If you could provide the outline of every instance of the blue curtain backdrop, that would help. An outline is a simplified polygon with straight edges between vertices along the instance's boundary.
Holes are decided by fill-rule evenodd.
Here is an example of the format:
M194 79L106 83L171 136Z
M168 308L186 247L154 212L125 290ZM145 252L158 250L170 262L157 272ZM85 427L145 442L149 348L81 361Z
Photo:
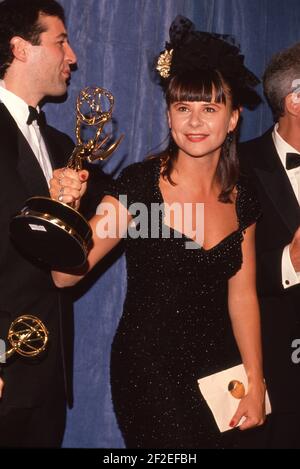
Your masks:
M119 149L103 167L106 172L118 173L120 169L135 161L139 161L152 151L156 151L167 135L164 109L160 90L153 80L151 73L153 58L164 46L170 23L177 14L183 14L193 20L199 29L235 35L246 57L246 63L260 78L267 62L273 53L300 40L299 24L300 14L300 0L181 0L180 0L60 0L66 12L70 41L78 56L78 70L74 73L67 102L60 104L47 104L48 121L74 138L75 110L75 100L80 89L88 85L96 85L107 88L114 94L116 102L114 116L116 134L124 133L125 137ZM74 408L69 412L64 447L116 448L124 446L115 418L111 401L109 377L110 346L121 312L126 289L126 269L123 256L114 262L114 258L98 270L88 282L78 289L75 307L75 368L74 377L75 399ZM241 135L243 140L259 135L271 125L272 119L268 107L264 104L254 112L244 112L244 121Z

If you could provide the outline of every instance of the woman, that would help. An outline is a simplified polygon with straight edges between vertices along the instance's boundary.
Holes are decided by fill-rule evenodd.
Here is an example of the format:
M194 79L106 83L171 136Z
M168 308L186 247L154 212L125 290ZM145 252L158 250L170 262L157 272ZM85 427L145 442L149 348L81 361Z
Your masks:
M220 435L212 415L198 389L197 379L236 364L240 352L247 374L249 387L229 425L235 427L244 415L245 419L240 428L245 429L262 424L264 419L264 383L262 374L259 315L255 286L254 230L259 211L256 201L246 183L239 181L234 139L241 104L250 104L252 88L258 81L244 66L238 48L226 42L219 36L195 31L192 22L180 16L172 24L166 50L160 55L157 65L167 102L171 140L168 149L160 155L127 167L108 191L91 223L95 241L88 258L87 272L117 244L128 229L125 240L128 278L128 288L122 317L112 345L111 370L112 397L119 425L128 448L217 448L238 446L238 432L234 430ZM70 170L57 170L51 183L51 196L67 202L78 201L81 187L80 176ZM76 274L53 272L55 284L61 287L74 285L82 277ZM153 228L154 208L162 204L165 209L158 214L158 232ZM142 217L134 218L137 202L147 209ZM119 200L119 196L126 196L128 210ZM198 216L204 206L204 226ZM109 226L110 233L105 237L104 226ZM203 228L204 243L199 234Z

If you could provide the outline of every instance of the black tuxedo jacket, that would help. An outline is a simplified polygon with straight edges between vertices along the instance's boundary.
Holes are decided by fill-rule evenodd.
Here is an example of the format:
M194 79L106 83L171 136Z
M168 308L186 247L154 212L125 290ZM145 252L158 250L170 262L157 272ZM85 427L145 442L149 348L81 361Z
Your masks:
M249 174L255 186L262 209L262 218L257 222L256 235L257 269L257 286L261 310L265 375L274 412L291 411L300 411L300 364L294 363L291 356L295 350L292 346L293 339L300 339L300 285L284 289L282 285L281 264L282 252L285 246L290 243L296 230L300 224L300 210L299 205L276 150L272 137L272 128L262 136L251 141L240 144L239 151L241 171Z
M72 401L72 356L73 324L71 303L66 294L57 289L53 283L49 270L26 259L12 243L9 234L9 224L11 217L19 211L28 197L36 195L49 196L48 186L40 166L29 145L4 105L0 103L0 157L1 177L0 200L0 338L5 339L10 324L16 317L26 313L36 316L42 320L49 331L49 345L44 353L35 358L22 358L15 353L7 362L3 368L5 388L0 404L0 415L11 407L37 407L51 397L65 393L70 405ZM53 168L64 166L74 146L72 141L65 135L48 125L45 129L46 142Z

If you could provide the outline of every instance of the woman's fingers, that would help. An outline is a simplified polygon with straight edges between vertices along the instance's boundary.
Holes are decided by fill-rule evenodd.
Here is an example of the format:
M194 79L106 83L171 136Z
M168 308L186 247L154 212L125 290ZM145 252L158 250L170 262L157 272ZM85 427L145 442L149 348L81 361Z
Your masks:
M69 168L62 168L54 171L52 179L50 181L50 194L52 198L59 201L65 203L72 203L78 201L82 197L86 190L87 186L86 182L88 178L89 174L87 170L76 171Z

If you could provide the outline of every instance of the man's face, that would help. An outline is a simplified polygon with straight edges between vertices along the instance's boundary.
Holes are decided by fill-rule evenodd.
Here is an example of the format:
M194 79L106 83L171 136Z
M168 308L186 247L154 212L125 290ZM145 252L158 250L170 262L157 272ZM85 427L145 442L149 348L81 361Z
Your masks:
M46 31L40 34L40 45L35 45L29 44L29 53L28 60L29 70L32 80L32 84L39 100L43 99L46 96L61 96L67 91L67 83L71 74L70 66L76 62L76 56L69 44L66 30L64 24L58 17L42 15L40 17L40 23L45 27Z

